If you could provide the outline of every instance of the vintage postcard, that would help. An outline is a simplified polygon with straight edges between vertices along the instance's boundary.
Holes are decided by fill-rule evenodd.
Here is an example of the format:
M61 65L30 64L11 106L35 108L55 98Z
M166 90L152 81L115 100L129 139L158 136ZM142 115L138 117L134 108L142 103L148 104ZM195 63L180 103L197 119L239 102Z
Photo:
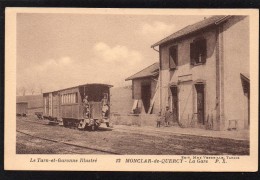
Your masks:
M5 15L5 129L4 166L6 170L47 170L80 171L206 171L214 172L237 171L253 172L258 170L258 77L259 21L258 10L252 9L102 9L78 8L6 8Z

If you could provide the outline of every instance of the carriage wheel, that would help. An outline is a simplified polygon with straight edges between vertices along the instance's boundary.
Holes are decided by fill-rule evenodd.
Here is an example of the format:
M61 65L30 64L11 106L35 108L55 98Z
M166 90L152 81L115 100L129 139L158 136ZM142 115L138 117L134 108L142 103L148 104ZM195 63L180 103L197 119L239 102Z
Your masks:
M67 120L63 120L63 125L64 127L68 127L68 123Z
M96 125L95 124L91 126L92 131L95 131L96 129Z
M106 122L106 126L109 127L109 122Z

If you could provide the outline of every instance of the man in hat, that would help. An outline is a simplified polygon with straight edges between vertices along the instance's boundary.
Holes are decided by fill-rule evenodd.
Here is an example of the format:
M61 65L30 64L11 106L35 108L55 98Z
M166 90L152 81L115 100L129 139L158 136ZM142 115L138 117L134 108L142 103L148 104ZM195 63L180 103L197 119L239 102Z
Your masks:
M103 118L107 118L108 116L109 109L108 102L108 98L106 93L105 92L102 101L101 99L102 107L102 114Z
M88 98L88 96L87 94L83 100L84 112L86 117L89 117L90 110Z

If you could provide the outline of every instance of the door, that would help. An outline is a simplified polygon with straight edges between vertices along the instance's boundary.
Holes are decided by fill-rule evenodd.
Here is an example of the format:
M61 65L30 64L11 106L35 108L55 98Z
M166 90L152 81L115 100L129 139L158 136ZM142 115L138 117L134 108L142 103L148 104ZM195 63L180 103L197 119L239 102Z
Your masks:
M172 106L173 118L173 122L177 122L178 120L178 115L179 117L178 112L178 90L177 86L173 86L175 87L170 87L172 95Z
M150 106L151 96L151 85L149 84L145 84L147 85L142 85L141 88L141 95L143 103L144 108L146 113L148 112Z
M204 84L196 84L195 87L196 87L197 95L197 113L198 123L203 124L203 126L205 122L204 119L205 115L204 117L205 112L204 114L205 111L204 106L205 93L204 95Z
M47 97L44 97L44 114L47 115L47 110L48 106L47 108L48 102L47 101Z
M52 101L53 97L52 99L52 93L49 93L49 116L52 116L52 108L53 102Z

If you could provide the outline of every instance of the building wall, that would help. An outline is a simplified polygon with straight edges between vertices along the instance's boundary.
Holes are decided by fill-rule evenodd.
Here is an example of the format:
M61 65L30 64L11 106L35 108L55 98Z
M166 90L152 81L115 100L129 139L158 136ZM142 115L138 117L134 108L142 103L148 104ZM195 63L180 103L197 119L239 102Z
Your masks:
M168 70L161 70L160 73L160 99L161 109L163 113L165 111L165 107L169 105L169 99L168 101L169 95L169 89L170 75L170 71Z
M249 75L249 17L242 16L238 16L228 21L223 27L223 47L224 69L224 106L226 123L225 124L225 128L228 128L229 124L229 120L238 120L238 128L244 128L248 125L246 124L248 115L247 108L247 98L244 94L240 77L240 73L245 73Z
M151 86L151 100L152 100L155 94L156 90L157 81L153 79L151 77L147 78L143 78L131 80L133 81L133 99L136 100L140 100L142 99L141 94L141 90L142 84L149 84L150 82ZM158 96L157 99L156 99L154 104L153 113L155 113L159 112L159 107ZM143 112L144 112L143 108L142 111Z
M34 109L35 107L35 109L43 107L43 99L42 94L38 95L34 95L18 96L16 98L16 102L28 102L28 108L30 109Z
M182 123L188 125L191 123L191 118L197 110L196 107L197 95L195 85L196 81L200 81L205 83L205 116L204 118L207 123L211 123L211 129L218 130L227 130L230 126L230 120L237 120L238 124L237 128L242 129L248 127L248 96L244 94L240 76L240 73L249 74L249 21L248 17L237 16L229 19L228 21L218 28L213 28L202 31L198 34L194 34L179 40L159 47L160 51L161 83L160 81L161 99L161 107L164 111L166 106L171 106L172 98L170 88L171 85L177 85L178 89L179 107L179 118ZM207 59L205 64L196 66L190 65L190 44L195 38L203 37L207 39ZM178 45L178 65L177 70L169 70L169 48L174 45Z
M111 109L110 110L111 114L118 114L125 115L130 113L134 102L132 98L132 91L131 87L112 87L110 90L111 95L110 102Z
M199 80L205 82L205 120L209 119L213 121L213 129L218 129L219 123L216 118L216 46L217 38L216 29L207 29L209 30L191 36L181 40L168 44L164 46L160 47L161 65L162 68L161 73L161 99L162 109L164 110L166 105L170 105L171 99L171 93L169 90L169 84L177 84L179 91L178 95L179 97L179 119L185 124L190 123L185 121L190 121L192 117L196 111L196 91L194 87L194 83ZM200 37L204 37L207 41L207 59L205 64L196 66L190 65L190 43L195 39ZM178 44L178 64L177 70L169 70L169 48L173 45Z

